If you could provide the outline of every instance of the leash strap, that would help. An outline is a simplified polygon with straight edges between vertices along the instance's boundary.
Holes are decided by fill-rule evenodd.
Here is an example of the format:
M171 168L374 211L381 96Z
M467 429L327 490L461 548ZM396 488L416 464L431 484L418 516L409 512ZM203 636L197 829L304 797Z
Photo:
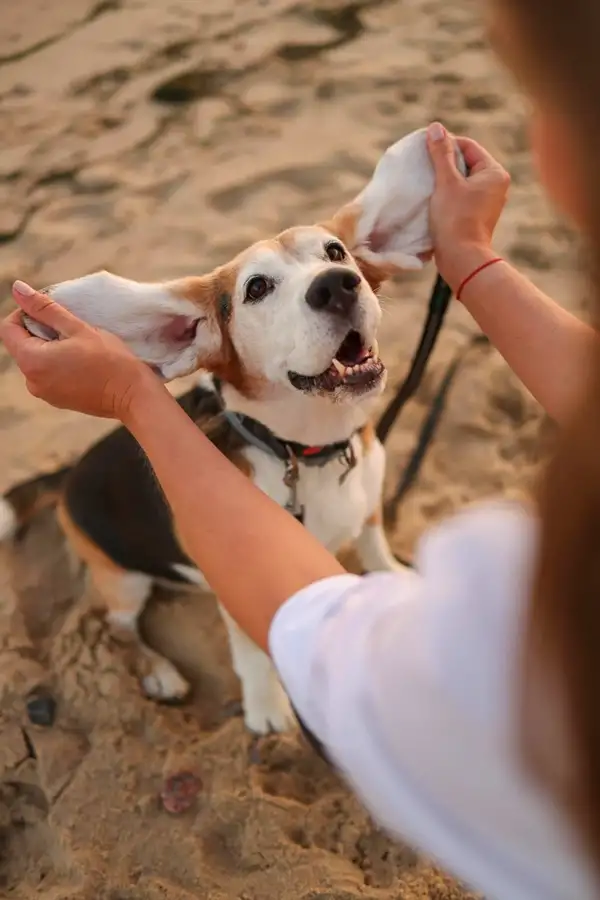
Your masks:
M436 344L452 295L452 291L441 275L438 274L431 294L428 312L420 341L407 376L384 411L376 427L376 434L379 440L384 443L390 430L406 402L413 396L421 381L429 358ZM470 175L469 169L465 162L465 178Z
M431 296L427 316L419 344L412 361L408 374L383 412L376 426L376 433L379 440L384 443L399 414L406 403L414 394L420 384L430 356L436 344L449 304L452 294L451 290L442 277L438 274Z
M384 517L387 525L391 525L395 521L399 505L414 484L422 464L435 436L445 408L450 389L459 370L469 354L475 348L489 345L489 339L484 334L476 334L469 340L467 344L459 349L448 365L419 433L413 452L401 475L394 493L384 505Z

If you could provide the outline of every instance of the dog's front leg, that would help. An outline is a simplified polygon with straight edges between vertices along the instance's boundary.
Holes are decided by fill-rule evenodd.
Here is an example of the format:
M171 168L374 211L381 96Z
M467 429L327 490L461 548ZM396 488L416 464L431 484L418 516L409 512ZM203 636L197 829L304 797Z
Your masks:
M368 446L364 461L365 469L364 482L367 499L366 511L370 512L355 543L355 550L365 572L388 571L402 571L406 568L396 559L391 550L383 526L382 503L385 469L385 451L383 445L376 439Z
M256 735L263 735L273 732L284 732L294 728L296 721L289 700L280 682L276 671L270 659L239 627L221 605L220 609L227 628L232 659L233 667L241 682L245 726Z
M366 572L385 571L403 571L407 568L395 558L390 548L383 526L380 515L376 513L367 520L356 543L356 551L362 566Z

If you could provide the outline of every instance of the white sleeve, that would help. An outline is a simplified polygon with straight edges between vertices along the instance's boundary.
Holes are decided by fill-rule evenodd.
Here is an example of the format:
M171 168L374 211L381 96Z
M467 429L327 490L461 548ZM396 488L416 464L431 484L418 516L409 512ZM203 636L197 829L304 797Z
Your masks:
M567 858L565 883L550 866L535 868L534 858L547 860L550 853L560 860L565 838L562 827L520 769L517 748L520 642L535 552L536 522L517 505L495 504L473 508L445 522L422 539L414 571L340 576L318 582L295 595L279 611L271 628L270 647L279 674L297 712L380 824L434 856L460 876L492 895L519 898L568 896L557 892L557 886L580 891L571 896L587 896L581 877Z

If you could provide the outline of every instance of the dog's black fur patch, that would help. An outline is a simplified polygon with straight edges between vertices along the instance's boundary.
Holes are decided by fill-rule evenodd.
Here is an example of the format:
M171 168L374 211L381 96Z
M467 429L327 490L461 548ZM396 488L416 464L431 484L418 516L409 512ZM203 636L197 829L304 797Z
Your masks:
M174 564L195 566L181 548L174 529L172 514L148 460L136 441L124 427L120 427L93 446L78 462L67 477L64 494L67 510L75 525L116 564L129 571L135 571L157 578L183 583L188 580L171 569ZM233 458L245 443L221 415L222 409L218 395L213 391L198 386L178 397L178 403L224 454Z
M219 313L221 318L225 323L228 322L231 316L232 308L232 299L230 295L224 292L219 299Z

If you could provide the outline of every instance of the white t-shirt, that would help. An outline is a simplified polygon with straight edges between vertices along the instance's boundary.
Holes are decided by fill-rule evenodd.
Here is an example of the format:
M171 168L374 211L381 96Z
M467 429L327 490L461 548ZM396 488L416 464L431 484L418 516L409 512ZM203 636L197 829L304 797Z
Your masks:
M592 869L562 811L526 772L519 755L520 644L528 602L537 533L535 520L517 505L498 503L471 508L437 527L422 540L416 562L418 572L342 575L321 581L295 594L277 613L270 634L271 651L283 683L297 711L378 822L393 833L419 848L492 900L583 900L597 896Z

